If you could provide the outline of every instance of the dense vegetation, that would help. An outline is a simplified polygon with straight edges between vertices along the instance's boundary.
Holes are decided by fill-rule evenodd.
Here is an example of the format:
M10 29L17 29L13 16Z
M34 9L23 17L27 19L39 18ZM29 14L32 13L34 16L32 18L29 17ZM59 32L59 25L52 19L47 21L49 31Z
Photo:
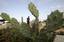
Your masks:
M46 24L47 24L46 27L43 27L47 29L41 29L41 31L39 33L38 28L40 28L38 27L38 22L39 22L38 17L39 16L38 10L36 8L35 5L33 5L33 3L30 3L30 5L29 5L29 9L34 17L35 16L36 19L35 20L36 20L33 24L31 29L30 26L26 23L25 22L20 23L15 18L10 18L10 16L7 13L1 13L1 15L0 16L4 19L10 22L9 22L11 25L7 27L7 29L0 30L0 42L53 42L53 39L55 35L53 34L54 30L59 29L57 27L62 26L64 20L63 20L63 12L59 12L58 10L56 10L54 12L51 12L51 14L48 17L46 21ZM32 9L32 8L34 8ZM34 10L36 10L34 11ZM31 5L31 6L30 5ZM36 21L37 21L37 22ZM35 23L36 22L36 23Z

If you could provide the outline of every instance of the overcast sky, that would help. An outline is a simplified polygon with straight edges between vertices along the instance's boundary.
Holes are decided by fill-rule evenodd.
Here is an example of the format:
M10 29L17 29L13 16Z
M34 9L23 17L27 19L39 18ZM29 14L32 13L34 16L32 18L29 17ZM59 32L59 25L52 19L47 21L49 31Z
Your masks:
M64 0L0 0L0 13L3 12L8 13L11 17L15 17L18 21L21 21L21 17L25 18L24 19L25 22L26 20L26 19L29 15L31 19L29 20L33 20L34 18L34 17L30 12L28 9L28 4L31 2L33 2L39 11L39 20L45 20L49 14L53 11L57 9L61 11L64 11Z

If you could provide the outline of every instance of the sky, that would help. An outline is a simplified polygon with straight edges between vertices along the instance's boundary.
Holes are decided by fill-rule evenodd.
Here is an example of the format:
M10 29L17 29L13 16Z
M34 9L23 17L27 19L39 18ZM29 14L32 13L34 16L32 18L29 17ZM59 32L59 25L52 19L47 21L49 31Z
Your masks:
M58 9L59 11L64 12L64 0L0 0L0 14L3 12L8 13L6 14L10 15L11 18L14 17L20 22L21 21L21 17L23 17L25 23L26 21L26 19L29 15L30 17L30 21L34 20L35 18L31 13L28 8L28 4L31 2L35 4L35 5L39 11L39 20L41 21L46 20L48 15L53 11Z

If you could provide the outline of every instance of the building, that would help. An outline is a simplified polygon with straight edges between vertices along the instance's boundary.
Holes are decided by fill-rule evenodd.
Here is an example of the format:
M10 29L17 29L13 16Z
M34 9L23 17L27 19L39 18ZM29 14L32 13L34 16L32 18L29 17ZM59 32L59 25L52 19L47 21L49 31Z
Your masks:
M0 18L0 31L2 29L6 29L10 24L10 23L1 17Z
M64 26L59 27L57 30L54 31L55 37L53 42L64 42Z
M1 17L0 18L0 25L4 24L5 20Z

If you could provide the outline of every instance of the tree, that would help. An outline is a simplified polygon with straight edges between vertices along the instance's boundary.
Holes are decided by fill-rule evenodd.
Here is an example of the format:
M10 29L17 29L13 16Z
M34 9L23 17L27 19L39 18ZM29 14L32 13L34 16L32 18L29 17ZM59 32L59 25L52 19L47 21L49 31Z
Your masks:
M56 10L55 11L51 13L48 17L47 22L47 30L49 31L53 31L57 29L57 27L62 26L63 22L62 23L63 16L62 18L63 12L58 12L60 11Z
M19 24L19 22L14 18L11 19L11 23L15 24L13 23Z
M51 13L48 17L46 23L47 23L46 28L45 30L41 30L39 37L39 42L53 42L54 39L56 35L54 33L55 30L58 29L59 26L62 26L63 22L63 17L62 19L63 12L61 12L57 10L53 11L55 12L51 12Z
M39 12L34 4L31 2L28 6L28 8L34 17L35 15L36 19L39 15Z
M39 34L39 21L38 16L39 18L39 12L35 5L31 2L30 2L28 6L29 11L30 11L35 18L36 18L35 21L32 26L32 36L33 42L35 42L36 39L38 34Z
M20 34L22 34L23 35L25 40L23 41L27 42L31 42L32 41L30 28L27 23L23 22L24 23L21 23L19 30Z
M31 2L30 4L29 2L28 8L29 10L35 18L36 18L34 23L32 27L35 28L36 32L40 31L38 30L39 28L39 23L38 25L39 19L38 21L39 13L39 12L34 4Z
M11 18L11 21L10 21L12 25L11 27L16 28L21 28L19 27L19 23L15 18Z
M8 21L10 21L10 16L6 13L2 12L0 16L4 19Z
M19 23L15 18L11 18L10 22L12 25L11 26L12 30L11 28L11 35L12 35L11 39L12 37L11 42L20 42L24 40L24 37L20 31L20 27L21 28Z
M29 24L27 24L23 22L21 25L20 31L25 37L29 37L30 39L31 36L30 29L28 25Z

